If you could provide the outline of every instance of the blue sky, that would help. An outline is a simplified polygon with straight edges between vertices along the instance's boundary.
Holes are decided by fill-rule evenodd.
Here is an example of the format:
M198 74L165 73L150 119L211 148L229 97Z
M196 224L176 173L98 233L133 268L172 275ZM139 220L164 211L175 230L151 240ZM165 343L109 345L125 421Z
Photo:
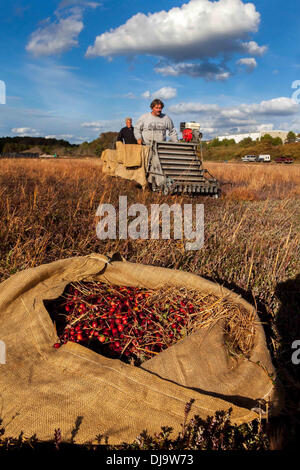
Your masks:
M178 130L181 121L199 121L205 138L211 138L218 135L276 129L300 131L300 52L299 48L300 14L300 3L293 0L256 0L248 2L240 0L169 0L145 2L134 0L127 2L112 0L70 0L52 1L1 0L0 95L0 136L28 135L37 136L54 136L75 143L92 140L105 131L118 131L124 124L124 118L129 115L136 121L140 115L150 110L149 105L153 98L159 97L165 102L165 112L172 118ZM6 103L3 99L4 82L6 87Z

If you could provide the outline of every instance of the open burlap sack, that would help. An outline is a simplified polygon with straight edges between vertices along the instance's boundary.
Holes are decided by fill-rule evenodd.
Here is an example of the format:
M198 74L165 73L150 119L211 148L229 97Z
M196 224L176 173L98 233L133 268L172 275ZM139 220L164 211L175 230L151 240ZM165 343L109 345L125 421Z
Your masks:
M156 288L167 285L185 287L228 298L255 314L254 308L239 296L210 281L186 272L120 261L108 263L108 259L100 254L64 259L19 272L0 284L0 339L5 342L7 350L6 364L0 364L0 377L1 417L8 436L17 437L22 430L28 436L36 433L39 440L53 439L54 429L61 428L63 442L69 440L77 427L75 442L82 443L95 440L97 434L107 435L111 444L131 441L145 428L151 433L160 431L161 426L171 426L178 432L183 421L184 406L191 398L195 399L191 412L205 418L218 410L233 408L232 421L237 424L252 420L258 416L254 409L259 408L258 399L269 400L274 414L280 410L280 394L275 382L275 374L266 345L264 333L261 323L257 322L253 349L250 360L241 359L232 364L225 354L223 326L219 323L211 329L202 329L138 367L126 364L118 360L104 357L79 344L68 342L57 350L52 347L58 339L55 327L42 301L59 297L68 283L83 280L101 280L112 284Z

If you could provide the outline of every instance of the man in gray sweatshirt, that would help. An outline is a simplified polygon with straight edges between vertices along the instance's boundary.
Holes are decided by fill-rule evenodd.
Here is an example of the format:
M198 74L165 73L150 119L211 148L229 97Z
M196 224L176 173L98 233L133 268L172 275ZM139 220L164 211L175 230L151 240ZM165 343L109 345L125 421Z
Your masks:
M154 141L166 141L166 131L170 132L169 133L170 140L176 142L178 140L177 133L174 127L172 120L166 115L161 112L165 104L160 100L156 99L152 101L151 106L152 111L141 116L136 123L134 127L134 135L136 139L138 144L143 144L150 145Z

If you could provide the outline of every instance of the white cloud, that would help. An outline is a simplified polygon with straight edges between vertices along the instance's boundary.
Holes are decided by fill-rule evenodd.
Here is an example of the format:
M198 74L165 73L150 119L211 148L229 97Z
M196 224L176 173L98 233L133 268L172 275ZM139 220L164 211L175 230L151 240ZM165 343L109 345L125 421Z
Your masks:
M146 99L149 99L151 96L151 94L149 90L145 91L144 94L143 92L141 96Z
M239 65L242 65L246 67L249 72L253 71L257 66L257 62L256 62L255 58L242 58L237 61L238 66Z
M220 0L216 1L204 0L191 0L180 7L175 7L167 11L161 11L147 15L139 13L131 17L125 24L97 36L93 46L88 47L86 55L107 57L112 56L146 54L180 60L195 59L220 56L246 49L249 51L255 49L257 53L261 52L260 46L253 42L245 43L241 46L241 41L247 38L250 33L257 32L260 20L260 16L253 3L244 3L240 0Z
M153 92L152 93L148 90L141 94L141 97L147 99L156 99L167 100L176 97L177 93L177 89L172 87L163 87Z
M155 67L155 72L159 73L165 76L171 76L188 75L195 78L201 77L208 81L213 81L211 80L220 81L226 80L231 76L230 72L223 67L219 65L207 62L201 63L191 63L182 62L173 64L159 67Z
M256 114L263 115L274 115L278 116L283 115L291 115L299 112L299 106L293 99L285 97L276 98L248 105L246 104L242 104L236 107L221 108L220 106L213 104L206 104L194 102L174 104L169 107L169 111L176 114L189 113L198 113L217 112L228 118L242 118L247 116Z
M182 116L181 120L193 120L197 119L200 122L202 131L205 133L204 138L212 137L218 135L248 132L253 132L261 130L269 130L283 128L279 120L283 116L297 116L300 109L299 105L290 98L284 97L281 97L250 104L241 104L237 106L226 107L222 107L216 104L209 104L193 102L180 103L169 106L169 112L175 114ZM266 117L269 120L265 122Z
M267 123L259 125L257 127L258 132L259 131L272 131L274 128L274 124L270 123Z
M31 38L26 47L26 50L36 56L59 54L79 44L77 38L84 26L80 14L73 14L66 18L61 18L56 22L50 24L32 33Z
M252 113L264 115L278 115L276 116L285 115L291 115L299 112L299 105L291 98L284 97L276 98L258 103L259 104L245 105L241 105L241 111L245 114L252 114Z
M58 8L59 9L67 8L71 6L77 6L79 5L85 7L97 8L97 7L101 6L101 3L95 2L90 2L86 0L62 0L59 5Z
M217 130L216 128L212 127L201 127L201 132L204 133L211 135L215 133Z
M219 106L214 104L206 104L189 102L187 103L181 103L169 106L169 111L175 114L193 113L197 113L216 112L220 110Z
M85 122L81 123L81 127L90 129L97 132L102 131L107 131L112 129L119 128L123 120L119 119L117 120L105 120L97 121Z
M104 127L103 122L99 121L95 121L93 122L85 122L81 124L81 127L94 129L95 130L99 130L103 128Z
M55 12L56 20L51 23L49 18L39 23L42 26L32 33L29 41L26 46L26 50L36 56L47 56L56 54L60 54L78 45L78 37L84 26L82 19L84 9L89 7L94 9L101 5L100 3L81 0L63 0L60 4Z
M12 132L21 136L26 136L38 134L38 131L35 129L28 127L23 127L19 128L12 128L11 130Z
M165 99L166 100L174 98L177 94L177 92L176 88L170 87L163 87L158 90L152 93L151 96L153 98Z
M62 134L60 135L57 134L53 135L46 135L45 138L48 139L53 139L53 138L58 140L62 139L66 140L71 139L76 139L76 137L74 135L70 134Z
M242 43L242 49L247 53L254 55L262 56L267 50L268 49L267 46L259 46L255 41L252 41L248 42Z

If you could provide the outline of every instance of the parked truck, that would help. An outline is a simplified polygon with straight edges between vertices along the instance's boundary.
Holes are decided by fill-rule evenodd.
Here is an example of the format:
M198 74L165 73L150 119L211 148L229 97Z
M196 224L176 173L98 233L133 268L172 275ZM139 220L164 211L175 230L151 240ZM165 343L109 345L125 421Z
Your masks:
M270 162L271 160L271 156L269 155L260 155L257 157L257 161L260 162Z
M243 162L255 162L257 160L257 156L253 155L247 155L241 158Z
M275 163L282 163L289 164L293 163L293 159L292 157L284 156L280 156L275 158Z
M244 162L270 162L271 160L271 159L270 155L258 155L260 156L252 155L247 155L243 157L240 159Z

